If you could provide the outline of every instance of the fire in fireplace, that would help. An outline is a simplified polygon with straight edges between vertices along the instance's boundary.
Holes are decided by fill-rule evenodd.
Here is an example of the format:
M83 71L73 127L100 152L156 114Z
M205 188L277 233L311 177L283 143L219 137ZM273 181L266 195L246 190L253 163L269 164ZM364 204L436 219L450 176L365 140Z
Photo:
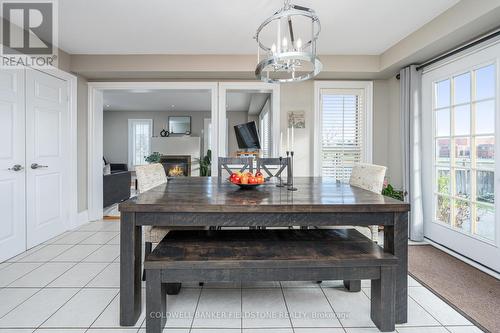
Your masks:
M187 155L175 155L177 156L169 155L162 155L160 159L160 163L164 166L166 174L170 177L189 176L191 175L191 156Z

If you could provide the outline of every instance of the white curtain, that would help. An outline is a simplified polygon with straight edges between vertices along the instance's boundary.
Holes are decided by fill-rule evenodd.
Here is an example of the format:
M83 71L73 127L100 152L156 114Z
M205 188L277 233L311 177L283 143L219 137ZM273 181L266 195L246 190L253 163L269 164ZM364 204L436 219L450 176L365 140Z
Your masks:
M424 231L422 201L421 163L422 157L421 126L422 128L421 85L421 72L417 71L416 66L412 65L402 69L400 72L400 106L401 130L403 165L403 183L404 189L408 194L406 200L411 204L411 211L409 217L409 236L412 241L423 241L424 237Z

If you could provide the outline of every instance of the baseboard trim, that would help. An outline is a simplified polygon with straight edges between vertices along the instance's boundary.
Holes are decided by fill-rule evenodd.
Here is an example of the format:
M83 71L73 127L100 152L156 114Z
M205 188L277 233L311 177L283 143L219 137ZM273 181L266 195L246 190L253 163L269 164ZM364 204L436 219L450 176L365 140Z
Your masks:
M89 222L88 211L89 210L85 210L83 211L78 213L78 226L80 226L84 224Z

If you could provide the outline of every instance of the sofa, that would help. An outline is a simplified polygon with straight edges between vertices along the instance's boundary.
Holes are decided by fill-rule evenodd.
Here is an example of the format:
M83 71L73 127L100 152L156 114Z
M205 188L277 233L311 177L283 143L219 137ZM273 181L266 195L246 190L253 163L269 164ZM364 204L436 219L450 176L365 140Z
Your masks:
M130 198L131 192L131 175L126 164L110 164L111 173L103 176L103 207L107 207L112 205L126 200Z

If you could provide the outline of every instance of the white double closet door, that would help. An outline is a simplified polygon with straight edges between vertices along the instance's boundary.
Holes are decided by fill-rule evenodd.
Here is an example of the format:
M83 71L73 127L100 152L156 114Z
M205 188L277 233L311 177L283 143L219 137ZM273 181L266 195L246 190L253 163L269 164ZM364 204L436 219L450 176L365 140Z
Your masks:
M69 173L67 169L69 153L69 121L68 82L46 73L31 69L18 69L14 70L0 69L0 262L16 255L57 235L66 230L66 222L69 217L68 191Z

